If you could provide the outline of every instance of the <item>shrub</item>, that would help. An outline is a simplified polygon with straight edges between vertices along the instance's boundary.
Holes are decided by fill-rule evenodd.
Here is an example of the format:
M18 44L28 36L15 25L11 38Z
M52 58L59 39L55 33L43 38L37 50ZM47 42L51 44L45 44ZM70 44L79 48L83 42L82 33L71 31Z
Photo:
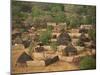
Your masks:
M57 42L52 42L50 45L52 49L56 51L57 49Z
M96 30L95 29L91 29L88 31L89 37L90 35L91 40L95 41L96 39Z
M95 69L96 67L96 61L93 57L89 56L84 56L86 57L81 58L80 63L80 69Z
M41 32L39 39L40 41L41 42L45 44L48 44L50 39L51 39L51 31L48 30L46 31Z

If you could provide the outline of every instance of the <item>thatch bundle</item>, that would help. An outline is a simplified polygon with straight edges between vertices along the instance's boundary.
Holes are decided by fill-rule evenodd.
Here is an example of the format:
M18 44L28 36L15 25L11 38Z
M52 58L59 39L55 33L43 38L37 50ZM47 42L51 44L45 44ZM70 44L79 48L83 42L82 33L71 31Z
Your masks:
M92 41L90 46L89 47L89 48L94 49L96 49L96 42Z
M59 57L58 56L54 56L56 57L46 59L45 62L46 67L47 66L56 62L59 61Z
M85 46L85 43L79 39L77 43L78 46Z
M19 36L20 37L21 36L21 32L20 32L17 30L13 30L12 33L12 40L16 39L15 38Z

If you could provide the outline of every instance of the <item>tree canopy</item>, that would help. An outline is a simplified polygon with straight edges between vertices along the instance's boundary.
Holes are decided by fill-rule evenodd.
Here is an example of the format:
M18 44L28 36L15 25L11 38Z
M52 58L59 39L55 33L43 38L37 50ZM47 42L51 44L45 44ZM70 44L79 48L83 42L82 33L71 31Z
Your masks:
M12 11L13 19L15 22L16 23L21 24L21 21L28 19L29 15L32 16L32 22L37 22L38 19L38 24L40 24L42 22L57 22L55 23L61 22L65 22L71 27L76 27L82 24L90 24L95 25L96 23L96 8L95 6L79 5L69 4L65 4L49 3L38 3L26 2L12 1Z

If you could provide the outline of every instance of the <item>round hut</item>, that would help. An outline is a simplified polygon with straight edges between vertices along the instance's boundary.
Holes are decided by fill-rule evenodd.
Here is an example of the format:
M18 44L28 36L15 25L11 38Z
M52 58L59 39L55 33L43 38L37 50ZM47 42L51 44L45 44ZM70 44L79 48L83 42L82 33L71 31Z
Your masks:
M94 49L96 49L96 42L95 41L91 41L91 46L90 44L89 48Z
M65 32L63 32L58 36L57 41L58 45L69 45L67 44L71 42L71 38L69 34L68 33L64 31Z
M22 39L18 36L13 40L12 41L12 45L17 44L22 44Z
M22 33L18 30L16 30L16 29L12 31L12 40L13 40L17 37L19 36L20 38Z
M64 50L64 55L67 56L76 55L77 53L77 49L71 44L69 44Z
M32 57L25 52L23 52L19 57L17 60L16 65L16 67L19 63L19 66L27 66L26 62L28 61L32 61L33 60Z
M79 38L79 40L85 42L89 42L90 41L88 37L85 37L87 36L83 33L82 33Z
M79 39L77 42L77 45L80 46L85 46L85 43Z

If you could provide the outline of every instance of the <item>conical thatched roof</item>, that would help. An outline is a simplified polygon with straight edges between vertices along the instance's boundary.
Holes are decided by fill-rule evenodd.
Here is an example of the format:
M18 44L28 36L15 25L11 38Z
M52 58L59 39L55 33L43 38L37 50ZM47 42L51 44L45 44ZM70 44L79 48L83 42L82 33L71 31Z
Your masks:
M69 53L72 53L73 55L77 54L77 49L71 44L67 46L64 50L64 54L68 56L69 56Z
M86 37L84 33L82 33L79 38L79 40L83 41L84 42L89 42L90 41L89 38Z
M16 30L13 30L12 33L12 40L16 39L15 38L19 36L20 37L21 36L21 32Z
M67 46L64 50L66 53L66 51L69 52L76 52L78 50L71 44Z
M96 49L96 42L94 41L92 41L90 47L91 48Z
M19 57L17 61L19 63L26 63L26 61L30 61L33 60L32 57L27 54L28 53L23 52Z
M69 42L71 42L71 38L69 34L67 32L63 32L58 36L57 41L59 45L68 45Z
M13 41L14 45L15 43L19 44L22 44L22 39L20 37L16 37Z
M77 43L77 45L81 46L85 46L84 42L79 39Z

